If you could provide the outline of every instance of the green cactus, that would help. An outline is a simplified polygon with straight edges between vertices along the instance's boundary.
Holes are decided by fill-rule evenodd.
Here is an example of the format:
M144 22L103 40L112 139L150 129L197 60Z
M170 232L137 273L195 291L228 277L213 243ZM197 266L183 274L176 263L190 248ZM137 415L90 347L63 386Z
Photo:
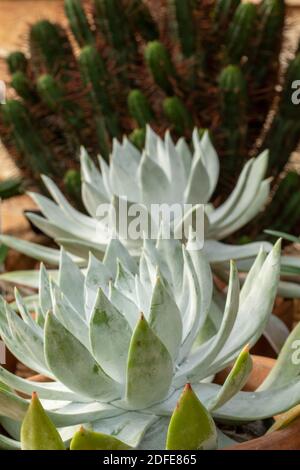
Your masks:
M94 105L95 109L99 109L103 113L109 130L113 136L118 136L119 132L119 129L116 116L111 105L110 98L107 92L108 80L109 80L105 65L101 57L93 46L87 46L82 49L79 58L79 63L84 83L88 86L90 86L90 95Z
M187 0L183 2L182 0L169 0L171 6L174 10L175 17L176 19L174 27L180 43L182 52L185 57L189 57L195 53L196 47L196 28L194 19L193 14L193 8L194 0Z
M219 83L221 107L221 130L224 146L227 150L226 160L226 164L230 165L231 169L235 166L241 164L241 155L246 132L246 122L245 117L246 111L247 87L245 78L240 68L236 65L229 65L221 72L218 83Z
M27 163L35 174L51 174L53 169L51 165L51 152L44 144L38 133L28 112L23 104L16 100L8 100L1 108L4 120L11 128L18 147L24 154L27 160Z
M144 128L140 129L141 128L137 128L133 130L129 136L129 139L133 145L134 145L140 150L142 150L144 147L145 143L145 139L146 133Z
M161 42L157 41L153 41L148 43L145 50L145 59L154 80L159 87L167 94L171 95L173 91L173 86L172 82L175 78L175 69L170 56L165 46Z
M174 97L169 97L164 100L163 104L163 108L166 116L174 128L174 129L178 135L184 135L187 130L191 130L193 126L192 118L189 112L184 105L182 101L176 96L172 96Z
M139 127L144 128L148 122L149 124L153 119L154 115L146 96L139 90L135 89L130 92L128 96L127 102L128 106L128 110L130 114L135 120L139 126Z
M227 27L232 19L233 16L235 11L241 2L241 0L216 0L213 12L213 16L215 24L218 28L223 27Z
M10 73L12 74L19 71L24 72L26 72L28 62L26 57L23 52L17 51L16 51L9 54L6 60Z
M81 199L81 176L79 171L74 169L69 169L64 176L64 186L69 196L80 203Z
M64 1L66 15L68 19L72 32L78 43L81 46L94 43L94 37L90 27L83 7L80 0L66 0Z
M16 71L12 76L11 81L11 85L15 90L20 97L25 101L32 103L36 101L36 94L32 87L28 78L22 71Z
M256 17L256 6L252 3L241 3L236 10L231 24L229 28L228 35L227 43L228 53L229 62L235 63L239 61L243 55L247 53L251 48L251 44L252 34L254 30L255 23Z

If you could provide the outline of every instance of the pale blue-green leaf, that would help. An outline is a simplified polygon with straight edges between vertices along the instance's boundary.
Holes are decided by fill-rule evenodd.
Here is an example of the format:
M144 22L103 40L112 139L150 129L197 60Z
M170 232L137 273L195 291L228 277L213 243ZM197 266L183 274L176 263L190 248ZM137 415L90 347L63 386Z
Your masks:
M135 409L144 408L154 403L163 399L167 396L171 383L173 375L173 367L172 360L165 346L155 334L144 318L142 316L135 329L131 340L128 357L127 370L126 399L127 403Z
M252 288L256 281L256 279L266 259L267 255L267 253L263 250L262 246L257 256L248 273L240 293L240 302L243 303L251 291Z
M55 318L53 314L48 314L45 326L45 353L48 366L55 376L71 390L81 395L107 402L120 396L120 388L116 382L103 372L100 366L95 360L87 349Z
M289 335L290 331L286 325L278 316L271 314L267 324L264 331L264 336L270 344L274 351L278 354L281 350L285 342Z
M191 169L192 161L192 155L188 145L185 140L185 139L181 137L177 142L176 145L176 149L182 161L184 169L184 172L186 180L188 180L188 177Z
M136 297L135 276L129 271L124 267L120 260L117 260L117 273L116 277L115 286L118 290L128 298L133 301L137 298Z
M90 342L93 355L106 373L115 380L121 383L125 383L126 373L126 368L128 352L132 331L127 321L124 317L111 303L105 295L103 291L99 289L93 312L90 321Z
M97 259L102 259L105 250L107 245L108 240L101 239L97 243L89 241L78 240L71 238L55 238L55 242L62 247L68 252L69 256L75 255L76 256L80 256L80 259L85 260L80 264L84 267L86 266L89 255L91 252Z
M132 329L134 329L138 320L140 312L136 304L131 301L115 288L111 282L109 292L109 299L116 308L125 317Z
M134 274L138 273L138 267L136 262L132 256L130 255L128 251L121 242L117 239L111 239L107 247L104 257L103 262L112 274L112 277L115 278L117 271L117 260L119 259L125 267L128 270Z
M287 384L300 374L300 324L299 324L294 328L285 342L282 348L275 364L270 373L259 388L259 390L266 390L281 387Z
M46 382L44 383L31 381L18 376L12 373L0 366L0 377L1 381L13 389L26 394L30 396L32 392L36 391L41 399L54 400L77 401L86 401L86 398L79 395L75 394L62 384L58 382Z
M88 266L87 271L85 277L84 298L85 304L85 311L87 320L89 320L93 309L99 288L101 288L105 293L109 293L109 286L112 275L108 268L100 261L91 254L90 253Z
M209 176L203 162L202 157L202 152L199 148L194 157L193 160L188 182L184 195L184 203L189 204L204 204L208 201L210 192L210 187Z
M72 304L75 310L80 313L82 317L85 317L84 300L84 276L81 271L66 253L63 248L61 250L61 254L59 270L59 286L61 290L69 300Z
M207 375L214 373L228 365L233 360L240 349L246 344L253 345L260 337L269 319L277 292L280 270L280 265L281 243L278 241L266 259L254 285L246 299L240 306L237 319L225 345L207 371Z
M81 190L82 200L86 209L91 216L96 219L98 215L99 206L103 204L108 204L109 202L106 196L102 194L99 190L89 183L84 181L82 184Z
M21 450L21 444L20 442L5 436L0 434L0 450Z
M14 237L6 235L0 235L0 240L4 245L30 257L53 265L58 265L59 263L60 255L59 250L43 246L35 243L29 242L25 240L18 239Z
M226 302L222 323L216 335L211 338L208 342L198 347L191 355L179 370L177 376L179 377L187 375L190 380L199 380L205 377L207 369L226 343L235 323L237 317L239 306L239 281L238 274L235 263L231 261L230 277Z
M109 200L109 195L104 184L101 174L88 154L85 148L81 146L80 152L81 174L83 181L88 183L98 189L103 195L107 197L107 200Z
M44 183L52 197L55 201L61 208L67 216L83 226L85 226L94 229L95 227L95 221L91 218L75 209L71 205L56 185L48 176L42 175L42 179Z
M92 422L92 427L94 431L112 435L128 445L133 447L137 447L143 438L148 429L157 418L150 414L131 412L126 412L119 416Z
M182 339L182 321L180 312L175 302L162 282L160 278L157 278L151 301L149 324L158 337L166 347L174 361L176 360Z
M203 159L205 163L205 167L207 171L209 178L210 187L209 188L209 198L213 193L217 184L219 176L220 166L219 159L216 151L210 139L209 133L206 129L201 139L200 144L202 151Z
M145 153L143 153L140 164L139 171L139 183L141 190L141 199L146 205L155 204L169 204L173 202L172 197L173 192L172 183L169 181L167 176L161 167L156 163Z

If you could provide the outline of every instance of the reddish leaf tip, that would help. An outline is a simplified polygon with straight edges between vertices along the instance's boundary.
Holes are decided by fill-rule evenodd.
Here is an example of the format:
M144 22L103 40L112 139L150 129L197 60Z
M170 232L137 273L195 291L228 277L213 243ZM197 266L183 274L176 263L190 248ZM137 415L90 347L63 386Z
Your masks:
M32 400L38 399L38 395L37 392L33 391L32 394Z

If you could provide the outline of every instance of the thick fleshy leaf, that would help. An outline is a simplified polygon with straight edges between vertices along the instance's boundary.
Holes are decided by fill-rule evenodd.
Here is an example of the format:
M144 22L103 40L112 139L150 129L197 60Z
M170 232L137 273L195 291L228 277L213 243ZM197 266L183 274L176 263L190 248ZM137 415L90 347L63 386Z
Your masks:
M298 405L284 413L276 417L276 421L274 423L268 430L266 434L269 434L275 431L277 431L283 429L287 427L293 422L297 419L299 419L300 413L300 405Z
M57 430L43 408L35 392L32 395L32 399L22 423L21 432L21 444L22 450L65 450L64 444Z
M59 250L47 247L24 240L18 239L14 237L6 235L0 235L0 240L4 245L28 256L34 259L57 266L59 263L60 258L60 254Z
M230 400L233 396L243 388L252 370L252 361L251 357L249 353L249 348L245 347L240 354L237 359L233 367L225 381L221 389L217 395L212 401L209 405L208 409L211 411L216 409L220 407L225 403Z
M109 290L109 286L112 275L108 268L100 261L90 254L89 259L87 270L85 276L84 296L85 304L85 311L88 322L92 313L99 288L101 288L106 294Z
M220 166L219 159L215 149L210 139L209 132L205 131L201 139L200 145L202 149L204 161L205 161L205 167L209 176L209 197L212 195L218 182Z
M5 436L0 434L0 450L21 450L21 443L18 441Z
M48 366L55 376L71 390L81 395L100 400L105 402L120 397L120 389L117 383L107 375L105 373L86 348L57 320L53 314L48 314L45 326L45 353Z
M136 262L132 256L131 256L127 250L118 239L111 239L107 247L103 261L104 265L111 271L113 279L116 275L117 271L117 265L116 260L118 260L122 263L124 267L134 274L138 272L138 267Z
M124 450L128 450L132 448L130 447L113 436L108 435L91 431L81 427L79 431L76 432L70 444L70 450L107 450L111 451Z
M243 302L247 297L256 281L258 275L265 261L267 254L263 249L262 246L249 272L248 273L240 293L240 302Z
M202 156L202 152L199 148L198 151L193 159L188 183L185 191L184 198L184 202L187 204L204 204L208 201L210 190L210 186L209 177L203 162Z
M131 447L137 448L141 442L143 442L145 434L148 434L148 430L158 418L155 416L147 413L130 411L125 413L123 412L118 416L95 421L92 424L92 429L95 431L111 435L115 437Z
M174 361L176 359L182 339L182 321L180 312L175 302L159 277L158 277L152 294L149 322L150 326L166 347Z
M178 377L185 377L186 375L194 380L200 380L207 376L207 369L226 343L235 323L239 307L239 281L238 274L235 263L231 262L230 280L229 282L227 298L222 322L218 331L208 342L203 344L196 349L178 371Z
M141 189L142 201L146 204L155 204L172 203L172 197L171 184L166 175L160 166L153 161L146 153L144 153L141 160L140 164L139 173L139 182Z
M283 386L288 383L292 380L299 375L300 369L300 322L290 334L282 348L275 364L273 368L258 390L265 390L270 389L273 387L279 387Z
M103 291L100 289L96 300L90 323L90 340L93 355L106 373L115 380L124 384L126 375L126 366L129 346L132 332L128 323L124 317L111 303L105 295Z
M217 445L217 431L213 420L209 413L199 400L191 388L190 384L187 384L182 394L172 415L169 426L166 445L166 450L207 450L216 449Z
M131 340L128 357L127 372L126 400L128 404L136 409L144 408L155 402L165 398L169 390L173 374L173 367L172 360L165 346L155 334L142 315L135 329Z
M82 273L78 267L74 263L62 248L61 252L61 256L59 272L59 286L61 290L71 302L76 311L80 313L83 317L85 316L84 301L84 277Z

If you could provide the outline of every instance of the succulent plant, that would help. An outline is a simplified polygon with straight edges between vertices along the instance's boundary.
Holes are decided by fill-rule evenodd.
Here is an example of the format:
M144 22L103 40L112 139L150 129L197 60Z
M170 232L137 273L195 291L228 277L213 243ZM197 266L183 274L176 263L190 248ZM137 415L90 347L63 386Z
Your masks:
M218 182L219 170L219 159L210 139L208 132L204 132L201 138L196 128L193 133L194 155L190 152L186 142L182 137L175 146L168 131L163 140L148 127L146 134L146 145L141 154L126 137L121 144L115 139L109 167L101 156L99 160L101 174L83 148L81 154L82 199L89 216L82 213L72 207L51 179L44 176L43 181L54 201L36 193L30 193L43 215L28 212L27 216L32 223L66 249L81 266L86 266L90 251L100 260L111 237L118 226L111 226L110 218L101 219L98 210L103 204L110 206L117 214L125 203L126 216L129 212L131 205L135 203L148 210L151 218L151 204L168 204L172 209L172 204L179 203L180 208L190 203L190 213L196 215L202 204L205 204L204 251L215 272L228 281L228 262L233 258L238 261L242 270L247 272L263 244L267 252L273 247L270 243L256 242L243 245L229 245L220 241L240 229L262 210L269 196L270 179L265 179L265 173L268 163L268 153L264 152L256 158L248 161L242 171L235 188L226 201L216 209L208 202ZM59 250L37 245L8 236L2 235L0 239L6 245L42 261L58 266L60 257ZM119 230L118 236L133 255L140 255L143 239L143 232L135 239L130 238L130 233ZM185 220L185 233L188 233L188 226L193 224L193 217L188 218L186 213L182 212L171 221L173 233L178 237L182 235L181 228ZM284 281L280 283L279 293L287 297L296 297L300 296L298 284ZM289 256L283 256L282 261L282 271L299 265L299 259ZM6 273L0 278L18 281L18 274ZM151 230L155 237L159 236L159 221L155 231Z
M251 359L245 344L252 346L260 337L270 316L278 285L280 269L280 241L270 253L260 252L240 293L238 273L234 262L231 263L227 299L223 315L212 299L212 273L202 250L191 250L177 240L158 239L157 245L145 238L143 253L138 263L118 240L114 239L109 243L102 263L91 254L87 270L81 271L62 249L59 272L47 272L42 264L40 271L38 300L35 308L31 308L16 290L16 305L9 305L2 299L0 305L0 333L8 348L30 368L49 377L53 382L37 383L17 376L1 367L0 408L1 424L11 437L0 437L2 446L19 447L21 423L28 409L29 401L17 395L15 390L27 395L37 391L48 416L58 428L64 442L68 443L78 425L84 424L93 431L112 435L129 446L150 449L164 448L170 416L187 381L191 384L195 393L216 421L247 422L275 415L293 406L300 401L299 366L292 363L290 343L298 337L298 327L283 347L280 360L273 370L272 380L262 385L262 391L252 393L240 392L251 370ZM222 387L211 382L211 377L235 360L235 366ZM180 436L168 435L167 441L170 449L177 447ZM169 432L182 419L180 415L171 420ZM214 438L209 444L214 447L217 443ZM219 432L220 445L225 442ZM32 309L36 314L34 319L31 314Z
M57 168L56 181L61 184L61 175L79 165L75 156L81 145L85 146L94 160L99 152L107 160L112 139L126 133L138 148L142 148L145 135L145 124L150 123L161 134L169 127L174 137L184 135L190 140L193 127L209 128L221 160L222 175L213 197L218 201L231 191L246 160L266 149L271 150L267 174L274 177L272 184L275 191L282 171L299 141L299 107L291 102L293 80L298 80L300 55L296 52L285 71L281 68L279 59L285 19L285 0L263 0L257 5L237 0L171 1L126 0L116 1L92 0L83 3L78 0L65 0L65 8L71 31L79 48L79 54L74 54L68 35L62 27L44 20L32 26L29 35L29 56L14 51L7 60L12 76L12 85L20 96L25 110L10 101L2 108L4 115L0 124L2 138L20 166L36 177L44 165L43 173L50 174ZM260 217L252 228L254 234L267 227ZM19 134L19 124L26 110L26 133ZM268 203L268 211L275 212L279 206ZM293 209L287 207L285 217L288 221ZM293 213L292 226L300 221ZM279 82L283 84L281 92L278 86Z

